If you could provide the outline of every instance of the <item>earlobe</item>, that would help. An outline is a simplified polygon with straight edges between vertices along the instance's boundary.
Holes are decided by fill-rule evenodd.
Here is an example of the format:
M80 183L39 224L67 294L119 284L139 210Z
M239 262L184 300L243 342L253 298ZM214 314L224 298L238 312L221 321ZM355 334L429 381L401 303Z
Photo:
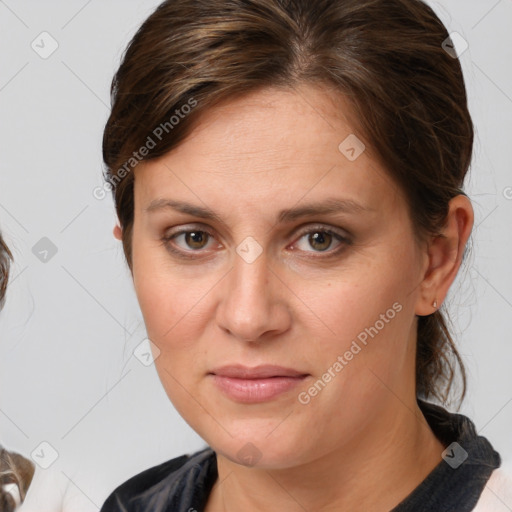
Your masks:
M121 227L117 224L116 224L113 230L114 237L119 240L122 240L122 232Z
M428 266L420 286L420 292L415 311L416 315L423 316L429 315L435 312L443 302L456 276L461 264L465 247L470 235L474 220L474 213L470 200L464 195L457 195L450 201L445 226L439 234L431 239L428 248Z

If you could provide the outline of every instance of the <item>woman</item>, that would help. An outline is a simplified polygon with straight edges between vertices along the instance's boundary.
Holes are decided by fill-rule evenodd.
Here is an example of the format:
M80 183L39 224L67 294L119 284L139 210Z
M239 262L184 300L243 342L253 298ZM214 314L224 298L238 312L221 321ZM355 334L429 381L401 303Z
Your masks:
M32 462L17 453L9 451L0 444L0 512L11 512L17 509L24 500L28 489L34 476L35 466ZM0 308L3 306L6 292L12 255L8 247L0 234Z
M211 0L204 2L177 0L163 2L135 34L113 81L112 111L104 132L103 153L120 223L113 231L123 246L152 346L158 375L173 405L210 447L144 471L115 489L101 511L348 510L381 511L500 510L490 500L506 503L505 484L498 485L500 456L466 416L452 414L430 401L446 402L459 364L464 398L464 369L440 308L462 262L474 218L471 203L461 188L471 159L473 133L462 72L447 31L430 8L418 0Z

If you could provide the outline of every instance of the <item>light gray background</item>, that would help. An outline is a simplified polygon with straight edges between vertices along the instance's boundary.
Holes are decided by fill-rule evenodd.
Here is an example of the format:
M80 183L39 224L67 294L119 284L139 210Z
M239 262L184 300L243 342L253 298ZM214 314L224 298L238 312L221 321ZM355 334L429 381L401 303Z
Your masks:
M160 384L154 366L145 367L131 353L146 335L120 245L111 235L115 218L111 195L102 200L94 199L92 189L102 185L101 137L109 109L109 86L121 53L138 26L159 2L135 0L85 0L49 1L8 0L0 3L0 227L15 257L5 309L0 316L0 438L4 445L28 455L46 440L60 453L52 468L63 473L77 492L83 493L96 511L113 487L139 471L178 455L200 449L204 444L173 409ZM512 338L509 331L512 314L512 169L512 0L451 0L431 3L450 31L458 31L469 43L469 49L461 56L476 130L475 154L466 189L473 201L476 216L472 254L450 293L449 308L455 318L456 335L469 375L469 394L460 412L467 414L507 461L512 460ZM43 30L49 32L60 46L48 59L42 59L30 46ZM50 238L58 252L44 264L31 250L42 237Z

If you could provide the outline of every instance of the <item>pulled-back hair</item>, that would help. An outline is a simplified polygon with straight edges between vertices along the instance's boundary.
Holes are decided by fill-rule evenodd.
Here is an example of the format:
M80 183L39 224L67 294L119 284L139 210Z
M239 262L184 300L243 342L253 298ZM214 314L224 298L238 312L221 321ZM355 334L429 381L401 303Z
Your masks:
M134 168L138 162L162 156L177 146L196 126L202 113L223 101L268 87L290 90L301 84L324 85L348 99L355 114L354 122L366 145L404 192L418 243L424 243L444 226L451 198L463 192L462 185L472 157L473 130L460 63L442 48L449 34L432 9L420 0L174 0L163 2L138 30L126 50L111 89L112 110L104 131L103 150L107 183L113 190L117 213L121 224L124 253L131 268L131 243L134 214ZM465 394L466 382L464 367L448 328L448 317L445 311L436 310L432 315L418 317L416 373L416 396L446 402L459 364L462 378L461 402Z

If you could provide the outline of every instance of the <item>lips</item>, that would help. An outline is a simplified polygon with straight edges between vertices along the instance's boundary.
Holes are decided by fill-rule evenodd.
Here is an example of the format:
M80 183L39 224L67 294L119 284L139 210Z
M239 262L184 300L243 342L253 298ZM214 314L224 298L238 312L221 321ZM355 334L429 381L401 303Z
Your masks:
M213 370L209 375L218 389L220 390L232 400L241 403L259 403L271 400L285 393L290 391L301 383L309 374L294 369L272 365L264 365L250 368L240 365L228 365Z
M300 377L308 374L293 369L272 365L263 365L251 368L240 365L227 365L214 370L210 373L224 377L229 377L241 379L261 379L277 377Z

